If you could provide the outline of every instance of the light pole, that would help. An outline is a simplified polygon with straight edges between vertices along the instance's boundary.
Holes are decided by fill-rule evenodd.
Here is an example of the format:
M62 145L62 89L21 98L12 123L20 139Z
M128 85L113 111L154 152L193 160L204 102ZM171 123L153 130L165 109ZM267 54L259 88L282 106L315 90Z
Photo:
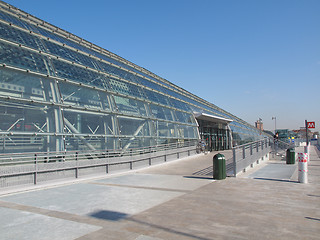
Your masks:
M276 134L276 117L272 117L272 120L275 120L275 129L274 133Z
M274 146L274 152L277 156L279 154L277 153L278 147L278 143L276 133L276 117L272 117L272 120L275 120L275 128L274 135L275 133L274 138L274 144L273 142Z
M259 122L260 134L261 136L262 132L262 119L260 117L258 121Z

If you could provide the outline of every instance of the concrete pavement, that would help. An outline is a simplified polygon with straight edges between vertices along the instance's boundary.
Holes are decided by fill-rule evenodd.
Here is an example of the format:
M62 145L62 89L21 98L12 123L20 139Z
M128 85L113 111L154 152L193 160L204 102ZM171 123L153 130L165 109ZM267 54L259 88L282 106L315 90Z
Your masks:
M309 184L297 184L297 165L286 165L284 161L268 161L235 178L218 181L211 180L210 175L213 153L206 155L200 155L140 170L72 183L9 194L0 195L0 239L82 239L126 239L130 240L191 239L320 239L320 159L316 149L312 146L309 167ZM296 153L304 150L297 148Z

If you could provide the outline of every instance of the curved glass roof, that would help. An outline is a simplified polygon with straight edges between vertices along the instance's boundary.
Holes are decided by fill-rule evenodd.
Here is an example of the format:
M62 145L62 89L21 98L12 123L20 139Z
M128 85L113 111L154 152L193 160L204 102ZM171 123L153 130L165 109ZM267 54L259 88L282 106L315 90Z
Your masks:
M80 134L84 133L84 128L94 135L101 131L108 137L118 139L117 146L131 141L120 137L128 137L148 142L139 145L154 144L153 140L167 139L199 139L194 113L196 112L234 120L230 124L233 133L240 137L241 141L255 140L261 137L258 130L246 122L211 103L179 87L143 68L104 49L7 4L0 1L0 61L2 65L1 72L0 87L3 104L7 106L13 103L11 99L9 104L8 99L4 100L3 96L9 95L20 100L24 99L24 105L32 101L39 100L39 104L46 108L50 101L60 106L60 110L53 108L56 123L51 128L47 126L49 133L53 128L55 133L65 133ZM101 125L92 126L88 123L91 118L80 111L101 114ZM29 92L29 94L23 94L13 91L14 86ZM28 83L22 80L26 73L30 79ZM131 130L122 124L131 124ZM28 90L28 85L38 85ZM7 130L3 126L0 130ZM61 127L57 122L59 118ZM38 97L32 96L38 93ZM45 124L49 126L49 121ZM83 123L87 121L87 126Z

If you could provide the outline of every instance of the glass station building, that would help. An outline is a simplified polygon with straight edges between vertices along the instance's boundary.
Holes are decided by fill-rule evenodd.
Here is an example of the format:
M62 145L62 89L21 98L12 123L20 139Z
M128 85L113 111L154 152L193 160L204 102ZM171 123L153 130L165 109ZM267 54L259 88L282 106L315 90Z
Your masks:
M0 153L88 150L119 150L126 151L133 148L153 146L169 143L205 140L211 150L229 149L233 146L264 138L256 128L235 116L141 67L134 64L96 45L7 4L0 1Z

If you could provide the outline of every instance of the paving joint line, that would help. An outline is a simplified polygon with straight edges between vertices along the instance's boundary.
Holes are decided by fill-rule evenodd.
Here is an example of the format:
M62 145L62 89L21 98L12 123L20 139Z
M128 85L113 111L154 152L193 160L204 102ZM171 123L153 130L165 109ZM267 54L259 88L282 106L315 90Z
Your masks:
M178 189L160 188L155 187L139 186L130 185L118 184L105 183L93 182L88 182L88 184L100 185L105 186L112 186L116 187L131 188L142 189L155 190L162 191L175 192L188 193L193 191L191 190L184 190Z
M98 226L103 227L107 225L105 224L109 225L113 223L113 221L103 220L101 220L87 216L78 215L70 213L53 210L42 208L31 206L14 203L10 202L2 201L0 199L0 207L16 210L32 213L54 218L86 224Z

